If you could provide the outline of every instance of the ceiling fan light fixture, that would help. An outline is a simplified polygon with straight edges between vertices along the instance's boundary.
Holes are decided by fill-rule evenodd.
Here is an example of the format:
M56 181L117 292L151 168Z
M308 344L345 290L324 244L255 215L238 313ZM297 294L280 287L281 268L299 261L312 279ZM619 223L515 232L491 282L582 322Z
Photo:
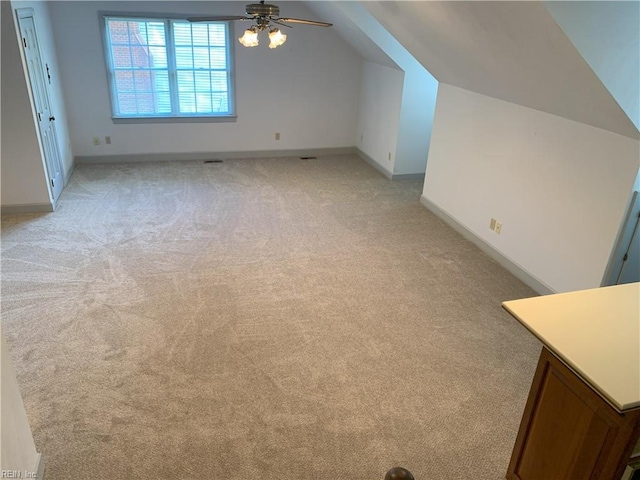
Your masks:
M272 28L269 33L270 43L269 48L273 49L285 43L286 39L287 39L287 35L283 34L280 30L276 28Z
M195 17L188 17L186 21L193 22L229 22L237 20L248 20L254 23L245 31L242 37L238 38L239 42L246 47L253 47L258 46L259 42L258 37L259 32L263 32L267 31L270 39L269 48L274 49L286 42L287 36L271 24L276 24L284 27L291 28L293 24L327 27L331 27L332 23L297 18L281 17L279 7L275 5L265 3L265 0L260 0L260 3L246 5L246 16L230 15L218 15Z
M238 39L241 44L246 47L253 47L258 46L259 42L258 37L258 31L256 26L252 26L244 32L243 36Z

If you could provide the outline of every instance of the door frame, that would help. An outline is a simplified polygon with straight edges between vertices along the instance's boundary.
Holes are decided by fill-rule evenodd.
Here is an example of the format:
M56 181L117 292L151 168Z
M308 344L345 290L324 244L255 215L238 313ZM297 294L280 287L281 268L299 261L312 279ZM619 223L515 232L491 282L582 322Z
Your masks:
M640 225L638 225L638 218L640 215L640 192L633 191L629 205L612 250L609 261L602 280L601 286L608 286L615 285L621 272L622 266L624 261L624 257L632 240L634 233L639 234L635 229L640 229Z
M32 82L32 75L39 75L42 83L42 92L52 118L53 118L50 88L44 77L45 66L40 45L37 22L34 9L29 7L15 9L16 30L18 35L18 41L25 70L28 89L30 97L32 112L38 135L38 141L46 177L47 187L54 211L60 195L67 182L54 119L49 121L50 125L50 132L54 145L56 158L49 158L44 138L37 105ZM31 72L23 38L22 19L32 18L36 47L39 60L40 72ZM55 170L59 170L60 178L60 184L57 189L53 184L52 171L55 176ZM59 189L58 195L53 194Z

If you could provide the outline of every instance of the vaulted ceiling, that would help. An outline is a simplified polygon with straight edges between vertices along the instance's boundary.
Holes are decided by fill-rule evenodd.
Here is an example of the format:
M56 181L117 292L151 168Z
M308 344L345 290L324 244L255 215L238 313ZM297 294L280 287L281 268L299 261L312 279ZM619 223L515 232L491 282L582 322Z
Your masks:
M623 109L556 22L542 2L500 1L493 2L473 1L412 1L390 2L365 1L357 2L396 38L438 81L638 139L639 131ZM337 32L367 59L392 66L392 62L359 27L358 16L353 14L355 9L339 5L352 2L307 2L308 7L335 24Z

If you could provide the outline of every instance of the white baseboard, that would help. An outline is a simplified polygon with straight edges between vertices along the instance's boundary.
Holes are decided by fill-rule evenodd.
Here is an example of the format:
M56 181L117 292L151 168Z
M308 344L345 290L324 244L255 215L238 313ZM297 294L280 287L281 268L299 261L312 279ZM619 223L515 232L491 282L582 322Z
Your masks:
M385 169L381 164L377 162L371 157L360 149L356 147L355 150L356 155L362 159L375 169L377 170L390 180L394 181L399 180L414 180L419 179L424 180L425 176L425 173L401 174L395 174L390 171Z
M392 180L393 174L391 171L387 170L366 153L356 147L355 151L356 155L366 162L375 169L390 180Z
M425 178L425 174L416 173L414 174L393 174L390 179L394 181L399 180L424 180Z
M130 163L160 161L192 161L218 159L222 160L229 159L252 158L272 158L310 156L341 155L355 154L355 147L337 147L335 148L321 148L282 150L256 151L216 152L167 153L145 154L133 154L89 156L79 156L74 158L74 163L79 164L120 163Z
M478 236L436 204L429 200L422 194L420 198L420 203L459 233L466 239L470 241L480 248L485 253L512 274L539 294L546 295L556 293L552 288L526 270L521 266L507 257L491 245Z
M75 169L76 164L75 157L72 161L72 163L66 175L64 175L64 187L66 187L68 185L69 181L72 176Z
M2 215L14 215L18 214L41 213L50 213L54 211L54 206L50 203L45 203L41 204L28 204L8 205L4 205L0 206L0 210Z

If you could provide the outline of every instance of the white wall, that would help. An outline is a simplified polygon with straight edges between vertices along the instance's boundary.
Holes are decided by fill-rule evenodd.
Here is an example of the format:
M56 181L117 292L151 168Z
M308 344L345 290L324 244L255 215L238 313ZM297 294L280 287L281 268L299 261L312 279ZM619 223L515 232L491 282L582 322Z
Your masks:
M396 148L392 153L392 165L389 164L387 151L382 161L385 169L392 168L393 175L416 174L423 174L426 167L438 82L380 23L369 11L370 2L337 2L332 5L349 18L387 55L404 71L404 79L400 101L400 117L397 125ZM361 96L360 109L371 110L376 108L363 103ZM380 131L378 135L386 135ZM374 157L377 163L381 161Z
M289 40L276 50L270 50L263 34L259 47L243 48L236 39L246 25L236 22L233 42L236 54L236 94L238 119L236 123L193 123L116 125L112 123L105 63L98 15L99 11L122 12L184 13L192 15L223 14L243 14L244 4L238 2L85 2L52 2L50 6L69 116L72 146L75 156L159 153L221 152L345 147L355 146L358 93L361 69L361 57L348 45L326 28L297 25L286 31ZM283 16L307 18L314 16L299 2L279 3ZM112 145L93 146L92 137L112 136ZM281 133L281 141L275 141L275 132Z
M395 175L412 174L421 174L425 173L432 131L438 83L425 69L414 60L414 65L405 66L405 79L401 107L401 113L398 136L398 145L394 170Z
M409 174L421 174L425 172L431 136L438 82L409 52L393 35L386 30L372 12L371 2L364 2L360 5L356 5L352 2L346 4L345 8L363 23L365 33L370 36L386 54L392 58L405 73L401 104L401 111L398 134L397 149L395 153L394 174L398 175Z
M0 471L16 470L22 472L36 472L38 468L39 456L37 452L16 378L4 336L0 332L1 394L1 422L2 426L0 440Z
M394 172L395 154L396 150L404 76L402 71L372 62L365 61L363 65L359 104L360 105L357 126L358 134L357 143L360 150L366 154L391 176Z
M640 143L636 140L593 127L440 83L423 196L474 234L552 290L557 292L599 287L638 169ZM488 228L492 216L504 224L499 236Z
M1 144L1 203L3 207L14 206L51 205L52 201L49 193L45 170L29 94L26 73L24 69L14 22L14 15L9 2L3 1L0 3L1 11L1 55L2 59L1 78L2 87L0 100L2 121L0 126Z
M546 1L545 6L574 45L639 130L640 127L640 1Z

